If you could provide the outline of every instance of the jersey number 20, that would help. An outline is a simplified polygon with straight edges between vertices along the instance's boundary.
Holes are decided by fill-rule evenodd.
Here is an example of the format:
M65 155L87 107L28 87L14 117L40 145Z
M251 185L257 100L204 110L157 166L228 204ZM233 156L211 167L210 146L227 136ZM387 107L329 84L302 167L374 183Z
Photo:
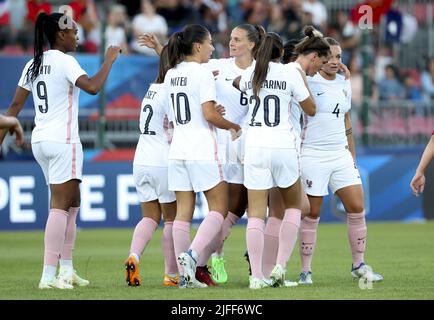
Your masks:
M266 126L270 127L274 127L279 125L280 121L280 100L278 96L274 95L266 95L263 101L264 111L264 121ZM255 104L253 109L251 121L249 125L252 126L262 126L262 122L255 122L255 118L259 108L260 104L260 98L257 96L250 96L250 105L255 100ZM269 106L270 100L274 100L274 121L270 123L270 113Z

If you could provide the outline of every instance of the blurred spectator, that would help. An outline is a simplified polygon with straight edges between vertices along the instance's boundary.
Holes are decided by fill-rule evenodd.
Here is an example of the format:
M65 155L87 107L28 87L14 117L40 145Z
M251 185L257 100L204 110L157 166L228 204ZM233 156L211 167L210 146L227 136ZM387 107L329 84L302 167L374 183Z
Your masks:
M375 58L375 82L377 83L382 79L385 77L385 67L388 65L393 63L393 54L392 47L389 45L385 45L381 47L380 47L378 51L377 55Z
M126 9L123 5L115 4L110 7L107 26L105 32L105 41L106 49L111 45L120 46L122 50L122 54L128 54L129 50L125 28L127 23Z
M44 12L48 14L51 14L52 10L51 4L47 1L41 0L29 0L27 4L28 11L27 15L27 19L32 22L32 25L34 25L36 21L36 19L39 14L39 13Z
M303 11L306 12L310 13L312 16L312 21L314 26L324 32L325 31L327 30L327 11L325 6L322 2L315 0L305 0L303 3Z
M428 60L428 61L426 70L422 72L421 77L421 81L423 93L426 97L428 99L434 99L434 57Z
M409 43L412 41L418 30L418 23L416 18L407 11L403 11L403 28L401 36L401 42L405 44Z
M218 32L224 32L228 30L228 18L226 12L226 0L202 0L203 4L203 5L207 6L210 10L214 20L216 21Z
M284 16L287 21L287 28L286 32L288 40L295 39L300 39L302 36L302 16L301 18L302 12L302 0L284 0L281 4Z
M360 29L354 25L350 18L348 13L344 10L340 10L336 12L336 17L335 22L332 26L330 33L335 33L335 35L329 35L336 38L340 42L342 50L342 62L347 65L349 64L351 59L354 52L358 48L360 39Z
M181 29L183 25L194 22L193 7L189 1L177 0L156 0L155 5L158 14L162 16L165 20L170 30L169 35Z
M142 47L138 44L137 39L138 36L144 33L151 33L155 35L158 39L160 43L165 43L167 38L168 28L165 18L158 14L156 12L155 8L153 4L150 0L141 0L141 13L135 16L132 22L132 26L133 38L131 42L131 48L134 52L149 55L156 55L155 51L147 47Z
M277 3L275 3L270 6L268 31L272 32L276 32L278 34L282 37L283 41L285 41L289 40L288 37L288 33L287 20L284 15L284 12L281 5Z
M385 77L378 82L379 96L380 100L388 100L405 99L405 90L400 81L399 70L395 65L390 64L385 67Z
M352 90L352 96L351 94L352 102L356 108L357 109L361 107L363 95L363 79L362 75L360 71L360 64L361 62L357 54L354 54L352 57L348 66L351 73L351 78L350 78Z
M416 83L414 79L410 73L407 73L403 75L403 82L405 89L405 99L409 100L413 102L422 102L423 100L423 96L421 91L416 84Z
M269 4L268 1L262 0L254 0L249 4L249 8L245 13L245 19L247 23L254 25L262 25L265 29L266 27L267 30L268 26Z
M101 40L100 26L96 8L93 0L72 0L69 4L73 11L73 15L74 21L78 22L79 36L79 45L80 51L83 51L91 53L97 53L98 51Z

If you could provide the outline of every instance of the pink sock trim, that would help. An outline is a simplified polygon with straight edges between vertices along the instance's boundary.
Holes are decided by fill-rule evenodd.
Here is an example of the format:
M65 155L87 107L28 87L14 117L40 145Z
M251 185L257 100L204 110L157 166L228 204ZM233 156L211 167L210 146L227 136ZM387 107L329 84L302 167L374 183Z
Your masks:
M190 229L191 223L185 221L175 220L173 223L172 231L175 254L176 258L182 253L188 250L190 246ZM177 258L176 260L177 265L179 273L182 274L183 270L182 266L179 264Z
M229 211L228 214L224 220L222 224L221 232L220 235L219 242L216 247L215 251L219 254L223 253L223 248L224 242L229 236L231 232L232 228L232 226L236 224L240 218L236 215Z
M316 245L317 233L317 229L320 219L321 218L314 219L307 217L301 220L300 229L300 242L299 240L300 246L300 252L302 267L302 271L305 272L311 271L311 264L314 250Z
M68 216L68 212L60 209L50 209L48 217L46 224L44 236L44 265L57 266L60 255L64 245L67 222Z
M218 212L214 211L210 211L199 226L197 233L190 246L191 250L195 251L199 258L205 248L205 247L209 246L214 239L220 231L224 219L223 215Z
M61 259L66 260L72 260L73 258L73 251L75 246L76 234L76 219L80 208L78 207L70 207L67 222L65 237L64 245L61 254Z
M359 213L347 213L348 236L352 253L353 266L357 266L364 262L364 253L366 248L367 230L365 216L365 211Z
M152 219L148 217L144 217L136 226L133 235L130 250L130 254L134 253L135 254L140 257L142 254L145 248L151 239L155 231L158 227L158 224Z
M301 216L301 209L290 208L285 210L284 218L283 218L280 230L279 237L279 246L276 264L280 264L281 266L285 268L294 248L297 238L300 224Z
M263 219L252 217L248 219L246 232L246 236L247 248L252 272L252 276L263 280L264 276L262 268L262 264L264 245L264 231L265 223Z
M279 236L280 228L282 220L275 217L269 217L265 225L264 232L264 241L263 264L263 273L265 278L269 278L271 272L275 266L278 253L279 243Z
M163 235L161 240L162 242L162 247L164 256L165 268L165 274L174 274L178 273L178 269L176 261L176 257L175 252L173 240L173 221L164 221Z

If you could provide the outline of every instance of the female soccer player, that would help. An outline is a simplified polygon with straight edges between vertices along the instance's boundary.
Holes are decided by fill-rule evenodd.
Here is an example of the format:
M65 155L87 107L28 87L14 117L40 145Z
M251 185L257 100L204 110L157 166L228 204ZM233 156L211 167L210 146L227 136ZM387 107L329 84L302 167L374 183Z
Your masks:
M284 54L282 58L282 62L290 67L303 72L309 75L314 75L328 60L330 53L330 45L324 40L323 35L312 27L308 26L303 30L305 37L299 41L290 41L284 44ZM264 245L263 268L264 275L267 279L275 265L279 244L279 232L285 209L284 203L279 191L276 187L270 190L269 203L269 216L266 223L264 231ZM298 152L300 152L301 134L301 116L303 109L296 100L292 100L290 108L291 120L296 134L297 142L296 144ZM305 192L302 188L301 193L301 208L303 217L309 211L309 202ZM307 113L312 113L313 110L303 110ZM289 281L286 284L291 285ZM291 284L296 285L296 283Z
M44 289L49 288L72 289L74 285L85 286L90 282L80 278L73 269L72 258L76 235L76 219L80 205L80 191L79 186L82 176L83 153L78 132L78 100L80 88L91 94L97 94L102 87L120 51L119 47L109 47L103 65L95 76L89 78L74 57L65 53L77 50L77 28L75 23L66 16L56 13L49 15L41 12L36 21L35 32L34 58L26 64L21 77L14 98L6 114L15 116L20 112L30 92L32 91L35 109L35 127L32 133L32 151L43 172L50 189L50 209L45 229L44 244L44 266L39 288ZM43 52L44 34L50 45L50 50ZM60 262L59 276L56 278L57 263Z
M0 131L6 129L4 133L1 134L2 138L1 139L0 146L3 141L3 138L6 133L6 132L10 132L10 134L11 134L15 133L16 137L16 143L19 147L20 146L24 143L24 139L23 130L17 118L12 116L8 116L0 115Z
M173 226L173 235L175 250L179 263L179 268L182 275L180 287L202 287L207 286L196 280L195 275L198 258L213 239L219 233L224 219L227 214L227 184L224 180L223 171L218 154L215 127L232 131L234 140L241 131L240 126L223 118L216 110L216 95L214 75L210 70L201 65L208 61L214 49L209 31L201 25L188 25L180 32L174 33L168 42L169 65L171 69L167 72L164 83L172 109L174 126L174 133L169 152L169 189L176 192L177 208L176 216ZM210 211L201 224L193 241L190 246L189 232L195 204L195 192L204 192Z
M347 213L348 234L353 260L351 272L353 277L358 278L369 275L372 281L382 281L382 276L378 274L373 274L371 269L364 263L364 256L367 232L365 219L361 178L356 166L356 158L349 112L351 105L351 88L350 81L337 73L341 63L341 48L338 42L331 38L326 38L331 48L331 57L326 65L314 76L308 78L309 87L313 94L317 107L317 113L315 117L304 115L304 125L302 134L301 155L301 168L302 182L310 203L310 212L303 220L300 230L300 238L302 266L299 283L304 284L312 284L311 261L316 242L317 229L323 197L328 194L328 186L341 200Z
M295 244L301 215L300 207L301 191L299 176L298 154L296 147L296 138L290 118L290 103L292 99L299 101L302 106L309 110L313 110L310 115L315 115L315 105L306 86L305 76L301 71L293 69L279 63L283 53L283 44L279 36L274 33L268 33L258 50L255 66L248 69L241 78L236 80L234 86L239 80L239 88L247 93L249 101L248 119L249 123L246 139L244 172L245 176L244 183L248 190L248 221L246 234L247 246L251 265L252 275L249 286L250 289L258 289L268 286L263 273L262 266L264 243L264 228L269 189L279 187L285 206L285 214L280 229L278 254L275 267L271 274L274 286L283 285L286 265Z
M130 255L125 262L126 274L126 282L131 286L137 286L141 284L141 280L139 272L139 259L148 243L151 239L154 232L158 227L162 214L164 221L162 244L165 261L165 274L162 285L169 286L178 286L179 279L173 243L172 231L173 223L176 213L175 193L168 190L168 175L167 171L169 146L168 134L166 128L169 103L164 86L164 78L168 68L168 51L166 46L161 51L158 75L155 82L151 84L142 102L140 117L140 128L141 134L137 146L133 166L133 174L137 191L141 206L143 218L137 225L134 231L130 249Z

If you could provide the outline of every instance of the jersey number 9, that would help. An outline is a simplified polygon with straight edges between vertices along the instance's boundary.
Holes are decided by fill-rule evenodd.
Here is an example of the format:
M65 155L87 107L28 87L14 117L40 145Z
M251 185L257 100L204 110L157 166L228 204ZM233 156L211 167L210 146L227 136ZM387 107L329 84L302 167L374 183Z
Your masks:
M38 105L39 111L42 113L47 113L48 111L48 98L46 85L44 81L39 81L36 86L36 88L37 94L39 99L43 101L45 105Z

